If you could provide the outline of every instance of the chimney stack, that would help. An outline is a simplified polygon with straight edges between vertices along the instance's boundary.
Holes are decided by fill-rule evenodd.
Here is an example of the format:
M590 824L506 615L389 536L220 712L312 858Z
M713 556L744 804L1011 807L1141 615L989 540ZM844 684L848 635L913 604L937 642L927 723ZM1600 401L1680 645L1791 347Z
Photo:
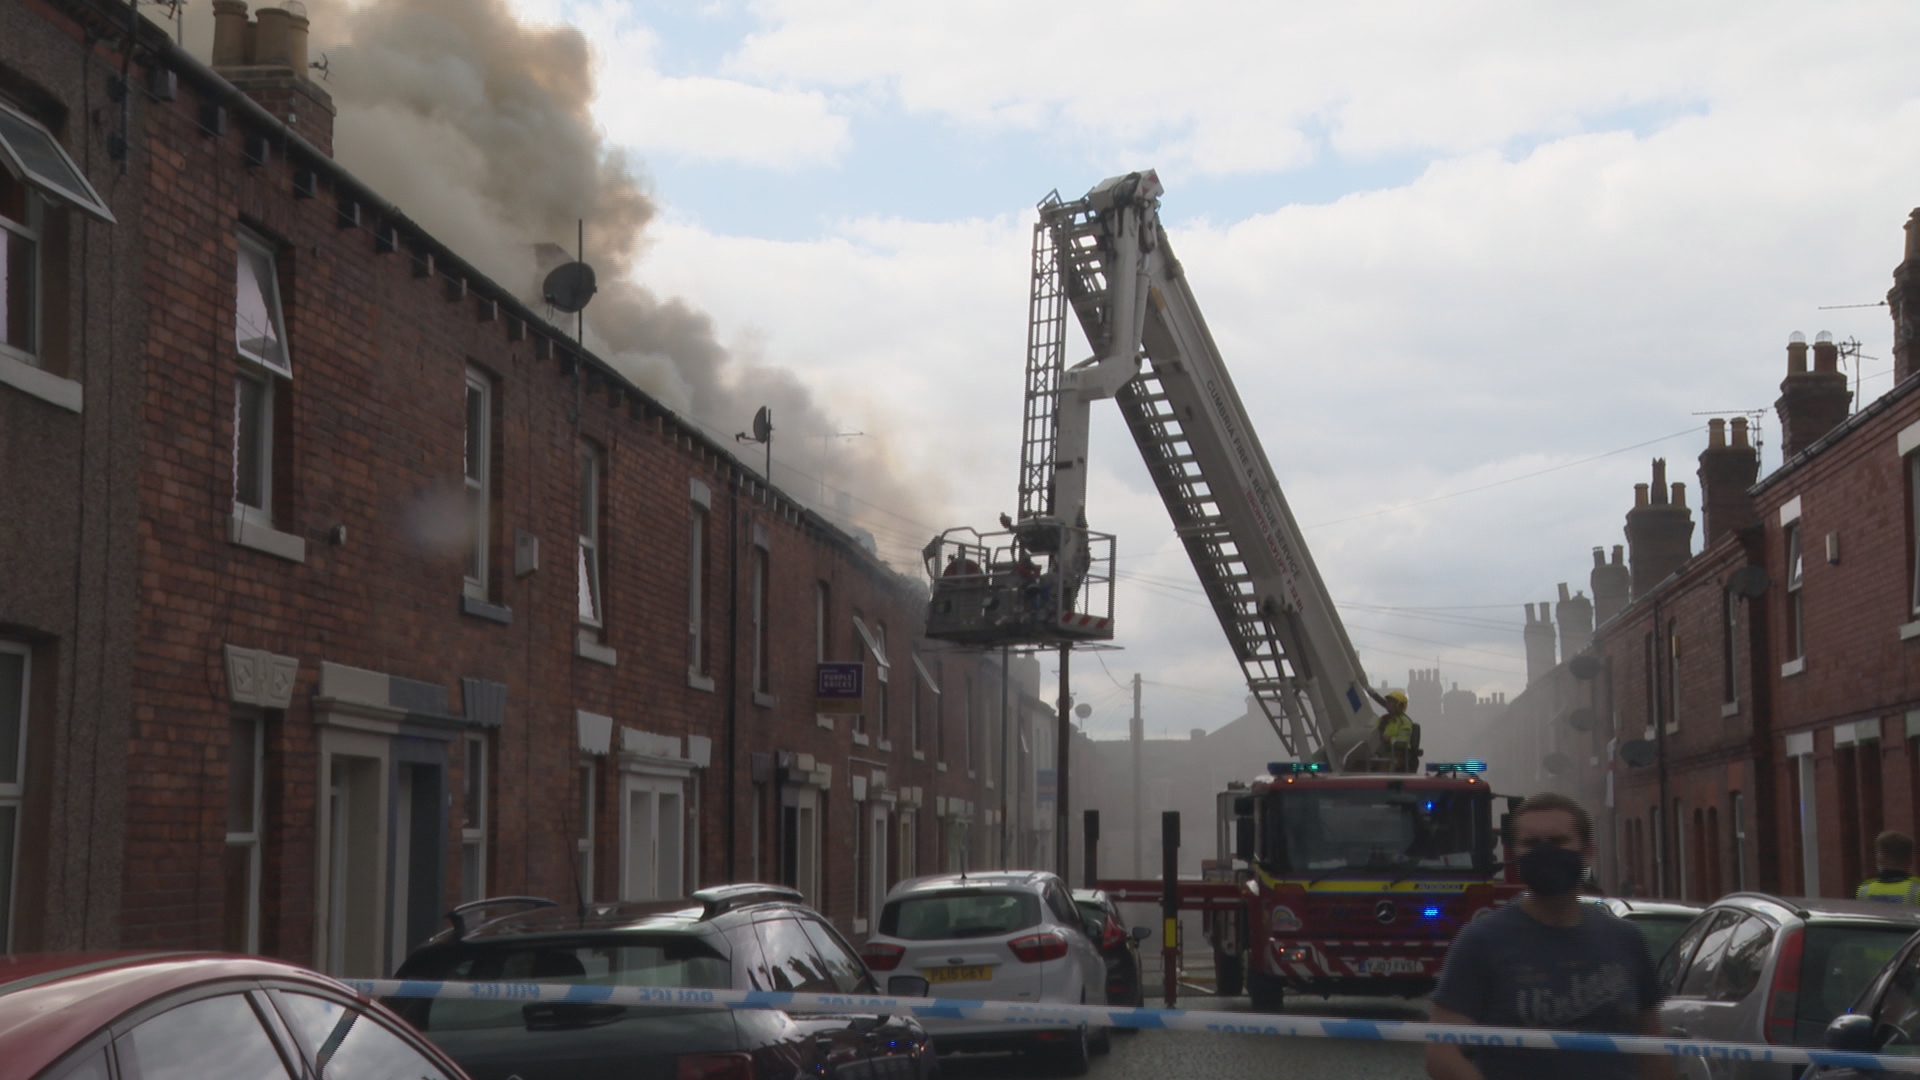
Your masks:
M1626 514L1625 532L1628 543L1628 561L1631 573L1631 596L1637 601L1683 565L1691 555L1691 541L1694 525L1691 514L1685 503L1685 485L1678 483L1667 486L1665 459L1655 459L1652 465L1651 502L1645 498L1649 485L1636 485L1635 507Z
M1838 371L1838 348L1827 331L1820 332L1813 347L1814 370L1808 371L1807 356L1808 347L1803 334L1797 331L1790 336L1788 347L1789 369L1775 407L1782 424L1782 460L1791 460L1846 419L1852 400L1845 373Z
M1594 609L1593 602L1581 591L1570 596L1567 582L1558 585L1559 599L1555 611L1560 633L1560 654L1563 659L1571 657L1587 648L1592 639L1594 626L1593 621Z
M1444 692L1439 669L1428 669L1410 670L1407 691L1409 698L1409 714L1416 719L1431 720L1440 717L1443 706Z
M1527 672L1527 681L1529 685L1543 677L1556 666L1556 651L1554 626L1550 619L1550 605L1543 601L1538 607L1538 615L1536 619L1535 605L1525 605L1528 620L1523 633Z
M212 66L221 75L322 152L331 155L335 110L329 94L310 79L308 60L309 19L300 0L287 0L282 7L261 7L249 22L245 0L213 0L215 23Z
M1757 517L1747 491L1756 482L1759 465L1759 453L1750 445L1748 418L1738 417L1732 421L1732 439L1726 437L1726 423L1717 417L1709 421L1709 444L1700 456L1698 474L1701 486L1703 525L1703 550L1728 534L1755 525Z
M1628 605L1630 590L1630 574L1623 561L1624 549L1622 545L1613 545L1612 562L1608 563L1603 547L1593 547L1593 569L1590 574L1590 587L1593 593L1595 627L1602 626Z
M1920 209L1915 209L1905 224L1905 242L1903 260L1893 273L1894 284L1886 296L1894 328L1894 377L1896 385L1920 370Z
M1442 721L1449 730L1459 733L1471 733L1478 721L1477 709L1478 699L1473 690L1461 690L1456 682L1443 696L1441 713Z

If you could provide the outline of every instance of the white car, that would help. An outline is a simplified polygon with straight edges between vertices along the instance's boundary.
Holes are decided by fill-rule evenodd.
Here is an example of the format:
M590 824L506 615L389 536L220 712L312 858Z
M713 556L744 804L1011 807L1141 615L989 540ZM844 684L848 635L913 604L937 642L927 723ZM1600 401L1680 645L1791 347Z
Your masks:
M900 883L889 892L878 920L878 930L860 950L869 967L888 981L890 993L912 993L923 979L930 997L1079 1004L1106 1004L1106 965L1066 887L1056 874L1038 871L993 871L923 877ZM1103 1053L1109 1046L1109 1029L1080 1027L1058 1028L968 1020L928 1018L923 1021L939 1053L1026 1051L1048 1058L1063 1075L1085 1073L1090 1053Z

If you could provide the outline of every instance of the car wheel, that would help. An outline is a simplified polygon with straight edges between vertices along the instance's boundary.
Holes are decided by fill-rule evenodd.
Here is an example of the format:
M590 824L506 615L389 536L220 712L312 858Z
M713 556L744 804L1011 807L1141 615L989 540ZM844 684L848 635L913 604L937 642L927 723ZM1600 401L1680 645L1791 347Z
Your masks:
M1093 1055L1103 1055L1109 1053L1113 1047L1110 1036L1113 1029L1102 1027L1095 1029L1088 1042L1089 1052Z
M1243 955L1237 952L1230 954L1215 952L1216 978L1216 991L1219 996L1228 997L1236 997L1242 993L1245 985Z
M1088 1072L1090 1065L1089 1040L1086 1028L1082 1027L1077 1032L1060 1043L1050 1046L1045 1053L1045 1058L1054 1073L1063 1076L1081 1076Z
M1254 971L1246 973L1246 987L1253 1011L1265 1013L1279 1013L1284 1007L1284 984L1276 977Z

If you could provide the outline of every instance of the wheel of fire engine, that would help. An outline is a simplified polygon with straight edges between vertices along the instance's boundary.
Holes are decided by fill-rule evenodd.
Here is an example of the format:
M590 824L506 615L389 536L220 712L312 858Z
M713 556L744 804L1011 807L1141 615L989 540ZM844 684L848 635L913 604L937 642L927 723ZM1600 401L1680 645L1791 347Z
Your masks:
M1216 991L1219 996L1228 997L1239 996L1243 991L1245 982L1243 956L1237 952L1230 954L1215 952Z
M1058 1043L1052 1044L1044 1053L1045 1060L1055 1074L1063 1076L1081 1076L1088 1072L1090 1065L1090 1052L1087 1028L1082 1027Z
M1275 1013L1282 1011L1284 1004L1284 984L1278 978L1256 971L1248 971L1246 975L1246 988L1254 1012Z
M1109 1053L1113 1047L1110 1036L1113 1029L1104 1027L1100 1027L1093 1030L1088 1042L1089 1051L1093 1055L1103 1055Z

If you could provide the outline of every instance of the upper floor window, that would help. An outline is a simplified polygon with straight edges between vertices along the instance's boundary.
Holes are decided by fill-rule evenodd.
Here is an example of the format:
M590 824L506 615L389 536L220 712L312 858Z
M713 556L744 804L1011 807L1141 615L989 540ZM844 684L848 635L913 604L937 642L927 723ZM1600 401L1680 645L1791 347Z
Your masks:
M1677 631L1677 620L1670 620L1667 627L1668 653L1668 670L1667 675L1668 707L1667 722L1670 731L1678 728L1680 720L1681 690L1680 668L1681 662L1681 646Z
M0 641L0 943L10 948L14 945L12 915L20 820L25 789L25 755L28 732L28 703L30 699L31 658L28 648L17 643Z
M825 581L816 583L815 597L816 663L825 663L828 659L828 646L830 630L830 604L831 598L830 587Z
M1920 452L1908 453L1905 460L1909 483L1909 545L1911 550L1912 574L1911 613L1920 617Z
M769 554L767 548L755 545L752 555L751 612L753 643L752 687L756 694L771 695L771 674L769 590Z
M271 527L274 523L277 448L284 437L277 422L292 374L287 352L274 251L264 241L244 231L239 235L236 281L236 349L238 361L235 379L233 470L235 517L253 524Z
M1797 521L1787 526L1785 533L1787 554L1785 579L1787 600L1786 605L1787 657L1789 661L1802 658L1805 654L1802 589L1803 581L1803 558L1802 529Z
M1738 701L1737 675L1737 636L1739 607L1733 591L1724 587L1721 591L1722 611L1722 637L1723 703L1731 705Z
M708 509L696 503L691 506L689 535L688 622L690 655L689 662L689 675L695 677L705 675L707 665L705 643L706 553Z
M580 445L578 478L579 518L577 581L579 619L584 624L595 627L603 626L604 598L602 574L602 535L601 488L605 460L597 447L584 442Z
M492 392L491 381L480 371L469 369L465 383L465 435L463 468L466 506L467 552L464 588L467 595L478 600L488 600L490 590L489 563L491 528Z
M0 354L37 364L39 352L40 251L43 202L28 186L0 168Z

